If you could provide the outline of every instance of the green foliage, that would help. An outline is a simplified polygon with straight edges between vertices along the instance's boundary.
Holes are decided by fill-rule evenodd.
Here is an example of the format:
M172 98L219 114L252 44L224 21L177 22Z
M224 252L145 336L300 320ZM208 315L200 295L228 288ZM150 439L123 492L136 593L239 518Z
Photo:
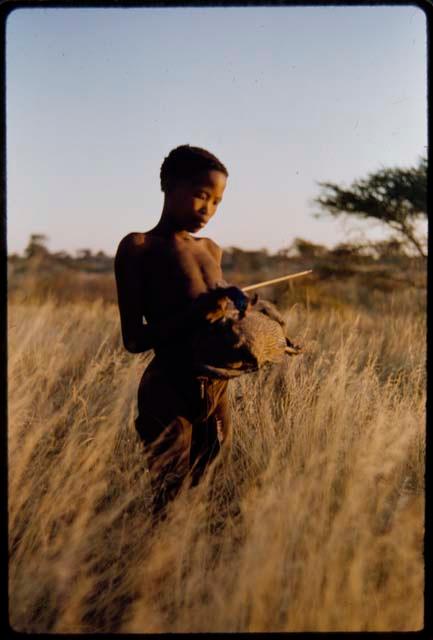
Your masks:
M425 258L424 240L418 239L415 228L415 224L418 219L427 217L427 160L422 158L417 167L407 169L395 168L386 168L374 173L370 173L367 178L354 181L348 190L343 188L334 183L324 182L318 183L322 188L322 195L315 200L325 212L335 216L344 214L366 219L375 219L385 224L416 249Z

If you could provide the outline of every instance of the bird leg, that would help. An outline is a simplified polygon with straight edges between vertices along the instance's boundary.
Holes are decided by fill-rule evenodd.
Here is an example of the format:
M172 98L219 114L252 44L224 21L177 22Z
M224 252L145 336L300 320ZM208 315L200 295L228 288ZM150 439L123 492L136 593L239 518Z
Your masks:
M286 338L286 342L285 353L289 355L297 355L303 351L302 347L291 342L289 338L287 336Z

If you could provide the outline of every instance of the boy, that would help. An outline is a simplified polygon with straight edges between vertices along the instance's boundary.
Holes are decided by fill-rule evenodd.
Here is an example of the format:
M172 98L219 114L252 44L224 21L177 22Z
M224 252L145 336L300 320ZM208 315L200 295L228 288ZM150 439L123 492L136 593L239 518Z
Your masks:
M164 199L162 214L156 226L145 233L131 233L120 242L115 259L115 271L123 341L126 349L132 353L140 353L153 348L156 356L144 373L139 386L136 429L149 450L149 468L154 494L154 514L176 495L187 475L195 485L222 447L227 451L230 447L231 429L227 395L227 381L198 376L193 369L188 338L207 321L208 314L214 311L222 294L231 298L240 311L245 309L249 298L237 287L218 287L222 280L221 261L222 252L218 245L208 238L196 238L192 235L204 227L215 213L223 197L228 175L227 169L214 155L201 148L183 145L171 151L161 166L160 178Z

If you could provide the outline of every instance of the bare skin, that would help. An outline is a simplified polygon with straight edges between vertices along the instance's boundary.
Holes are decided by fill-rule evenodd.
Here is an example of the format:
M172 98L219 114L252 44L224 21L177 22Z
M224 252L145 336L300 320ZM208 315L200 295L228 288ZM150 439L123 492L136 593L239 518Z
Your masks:
M139 353L155 347L156 354L160 346L179 337L196 320L204 316L212 303L206 303L200 295L214 289L222 279L221 262L222 251L215 242L207 238L195 238L190 234L201 229L215 213L223 195L226 183L226 176L216 170L205 173L197 185L180 185L166 196L160 222L147 233L131 233L120 242L115 260L115 270L123 340L126 349L132 353ZM148 324L143 326L143 315Z
M199 381L211 390L205 401L210 406L213 397L217 405L211 410L211 417L197 419L193 416L203 415L197 380L187 369L188 351L186 335L203 322L218 300L218 283L222 280L221 261L222 252L216 243L207 238L195 238L192 234L202 229L215 213L222 199L226 185L226 175L218 171L207 171L191 182L177 183L165 196L161 218L155 227L146 233L130 233L120 242L115 260L115 271L123 341L126 349L132 353L140 353L154 348L156 358L143 376L138 393L139 416L135 426L146 445L155 443L149 464L158 496L164 478L174 474L178 479L166 493L169 499L174 497L187 473L196 468L196 482L219 450L219 444L229 445L231 433L230 421L226 394L227 381ZM161 510L166 499L156 499L155 511ZM158 367L159 360L166 363L161 371ZM179 372L173 374L174 365L177 361ZM241 292L235 287L231 287L234 294Z

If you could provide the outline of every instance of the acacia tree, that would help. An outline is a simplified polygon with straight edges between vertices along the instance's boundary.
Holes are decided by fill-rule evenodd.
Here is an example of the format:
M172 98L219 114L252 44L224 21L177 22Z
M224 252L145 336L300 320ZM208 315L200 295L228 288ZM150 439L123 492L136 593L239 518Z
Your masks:
M408 243L415 247L421 256L426 257L425 241L418 237L416 230L416 221L427 217L427 158L421 158L417 167L407 169L395 168L386 168L377 172L368 174L367 178L354 181L347 190L333 183L325 182L318 183L322 190L322 194L314 201L321 206L323 211L336 217L344 214L366 219L376 219L389 227Z

